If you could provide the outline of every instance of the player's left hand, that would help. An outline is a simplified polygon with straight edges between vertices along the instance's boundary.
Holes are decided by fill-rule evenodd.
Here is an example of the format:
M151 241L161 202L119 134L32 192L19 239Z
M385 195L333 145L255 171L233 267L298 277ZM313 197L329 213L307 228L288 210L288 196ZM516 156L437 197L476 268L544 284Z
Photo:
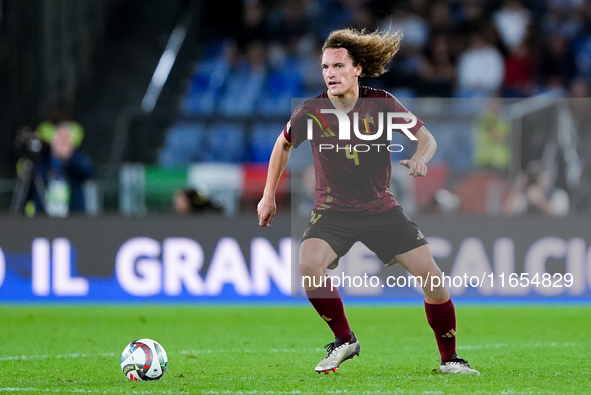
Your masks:
M408 168L409 168L409 175L415 177L422 177L426 176L427 172L427 165L421 160L412 158L408 160L402 160L398 163Z

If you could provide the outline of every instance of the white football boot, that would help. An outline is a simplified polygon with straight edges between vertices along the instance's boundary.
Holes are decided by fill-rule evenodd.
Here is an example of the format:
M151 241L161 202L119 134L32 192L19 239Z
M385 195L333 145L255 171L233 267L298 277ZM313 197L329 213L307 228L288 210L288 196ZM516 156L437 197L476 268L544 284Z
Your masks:
M441 373L460 374L472 374L481 375L478 371L472 368L467 361L461 358L456 354L454 354L452 360L444 362L442 362L439 369Z
M319 373L323 372L327 374L331 371L336 372L342 362L351 359L356 355L360 356L360 344L354 334L352 332L351 339L348 341L343 343L340 339L336 339L335 342L325 345L325 349L327 350L327 356L316 366L315 371Z

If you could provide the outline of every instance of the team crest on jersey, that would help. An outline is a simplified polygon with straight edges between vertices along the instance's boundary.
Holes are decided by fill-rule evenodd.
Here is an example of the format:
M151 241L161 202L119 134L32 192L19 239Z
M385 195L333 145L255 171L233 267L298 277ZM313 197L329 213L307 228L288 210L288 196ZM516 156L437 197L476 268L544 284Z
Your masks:
M368 114L365 114L365 117L360 121L362 128L359 130L364 130L362 131L366 134L372 134L376 131L375 124L373 117Z

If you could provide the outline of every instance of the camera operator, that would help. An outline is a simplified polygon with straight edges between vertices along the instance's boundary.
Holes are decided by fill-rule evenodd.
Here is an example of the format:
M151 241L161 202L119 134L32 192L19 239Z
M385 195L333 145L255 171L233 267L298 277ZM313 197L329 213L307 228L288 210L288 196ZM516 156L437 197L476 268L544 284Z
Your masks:
M30 188L28 198L34 200L36 211L43 212L55 217L65 217L70 213L85 213L85 203L83 186L84 182L92 176L93 170L91 159L77 148L73 139L74 134L69 123L61 123L56 128L55 133L50 143L43 142L35 162L35 173L42 181L45 188L43 195L35 188Z

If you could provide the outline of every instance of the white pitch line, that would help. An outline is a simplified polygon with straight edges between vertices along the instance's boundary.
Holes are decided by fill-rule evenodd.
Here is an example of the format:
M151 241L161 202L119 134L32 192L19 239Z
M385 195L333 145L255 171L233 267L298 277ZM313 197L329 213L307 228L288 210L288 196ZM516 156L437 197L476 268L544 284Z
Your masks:
M256 395L260 394L273 395L306 395L329 394L352 394L361 393L365 395L376 394L376 395L385 394L418 394L444 394L440 391L424 391L420 392L414 391L407 391L400 389L394 390L368 390L359 391L339 390L325 390L318 392L310 392L297 390L287 391L259 390L205 390L187 391L188 394L195 393L217 395ZM178 392L173 390L156 391L142 390L122 390L118 391L114 390L79 390L74 389L24 388L5 387L7 388L0 388L0 392L27 392L50 393L93 393L112 394L116 393L137 394L175 394Z
M91 390L67 389L60 389L38 388L28 388L30 387L24 388L7 387L3 388L0 388L0 392L56 392L54 393L61 392L67 392L78 393L83 392L87 393L96 392L100 392L97 390Z
M438 395L443 394L446 392L436 390L432 391L406 390L399 388L391 390L363 390L359 391L341 390L324 390L320 392L311 392L295 390L289 391L257 390L206 390L208 391L197 390L193 391L189 390L183 392L188 394L197 393L201 394L222 395L257 395L261 394L270 395L306 395L329 394L358 394L369 395L373 394L377 395L410 394L417 395L415 394ZM25 392L48 393L85 393L108 394L124 393L129 394L176 394L179 392L175 390L152 391L148 390L90 390L55 388L57 389L41 388L24 388L7 387L0 388L0 392ZM483 390L476 392L480 394L528 395L535 394L540 394L543 392L521 391L517 391L510 389L499 389L501 390L489 391Z
M146 390L93 390L71 389L58 388L54 389L44 388L33 388L29 387L23 388L9 387L0 388L0 393L21 392L52 393L92 393L113 394L117 393L136 394L175 394L179 392L173 390L154 391ZM254 390L238 390L234 391L230 390L219 391L213 390L206 391L196 390L194 393L207 394L222 394L229 395L238 394L246 395L250 394L254 395L261 394L275 395L273 394L290 395L321 394L328 393L332 394L347 393L352 393L350 392L337 390L335 391L309 392L304 392L297 390L290 391ZM369 394L373 393L378 394L390 394L393 392L382 392L384 391L371 392L363 391L364 394ZM194 392L188 390L189 394Z
M517 345L504 343L477 345L458 345L456 349L463 349L467 350L478 349L494 349L510 347L515 348L525 348L558 347L573 347L577 346L577 343L562 343L553 342L549 343L543 343L521 344Z
M127 390L123 391L105 390L94 390L72 389L57 388L53 389L45 388L32 388L28 387L24 388L7 387L3 388L0 388L0 393L11 392L24 392L47 393L94 393L111 394L116 393L139 394L171 394L176 393L168 390L164 391L158 392L139 390L141 391Z
M309 352L313 352L324 351L324 348L304 349L280 349L272 348L274 349L264 350L241 349L227 350L214 350L210 349L206 350L184 350L171 353L174 354L204 354L227 353L235 354L238 353L292 353L303 352L301 353Z
M183 355L200 354L212 354L227 353L232 354L247 353L296 353L300 352L304 353L309 352L320 352L325 350L323 348L307 349L278 349L274 348L269 350L236 349L220 350L209 349L203 350L184 350L167 352L167 354L172 355L179 354ZM5 361L31 360L36 359L64 359L87 358L94 358L98 356L103 357L114 357L119 355L115 353L90 354L76 353L71 354L63 354L53 355L45 354L12 356L0 357L0 362Z
M254 353L298 353L323 352L324 348L296 349L281 349L274 348L266 350L240 349L222 349L184 350L167 352L171 355L179 354L182 355L205 354L238 354L243 353L247 354ZM518 345L505 343L466 345L458 345L456 349L463 350L490 349L496 349L512 347L525 348L565 347L576 347L578 343L563 343L551 342L549 343L540 343L522 344ZM119 355L115 353L87 354L78 353L73 353L69 354L63 354L53 355L45 354L12 356L0 357L0 362L7 361L29 360L40 359L70 359L83 358L108 357L115 357Z
M71 354L64 354L50 355L46 354L32 355L26 355L14 356L0 357L0 361L28 360L31 359L65 359L86 358L90 357L93 358L98 356L109 357L117 355L114 353L90 354L73 353Z

